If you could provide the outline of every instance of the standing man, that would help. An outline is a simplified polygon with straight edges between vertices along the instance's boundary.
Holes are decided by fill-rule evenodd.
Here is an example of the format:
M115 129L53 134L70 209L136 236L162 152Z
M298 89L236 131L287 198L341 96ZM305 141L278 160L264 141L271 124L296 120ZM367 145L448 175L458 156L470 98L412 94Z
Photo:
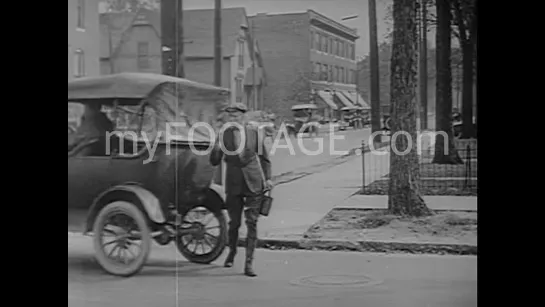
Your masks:
M252 266L257 240L257 222L263 193L272 188L271 175L271 165L264 142L257 128L247 125L243 117L247 110L244 104L238 103L226 108L227 120L231 125L224 133L222 140L218 140L210 156L210 161L213 166L219 165L224 157L227 166L225 180L227 198L226 204L230 219L228 233L230 250L225 262L225 267L232 267L237 250L238 235L243 211L247 228L246 255L244 274L251 277L257 276ZM220 144L230 153L224 153ZM245 143L241 144L244 139Z

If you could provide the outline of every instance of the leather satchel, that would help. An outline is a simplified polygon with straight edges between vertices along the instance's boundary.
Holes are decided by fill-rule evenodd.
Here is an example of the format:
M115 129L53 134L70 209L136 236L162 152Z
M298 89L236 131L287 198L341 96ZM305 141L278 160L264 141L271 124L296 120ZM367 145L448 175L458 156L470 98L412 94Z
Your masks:
M259 211L260 215L264 216L268 216L270 212L272 205L273 199L270 194L271 190L264 190L262 195L260 197L260 206ZM259 169L262 176L263 184L264 186L266 182L267 181L264 174L261 164L259 156L256 153L256 158L259 165Z

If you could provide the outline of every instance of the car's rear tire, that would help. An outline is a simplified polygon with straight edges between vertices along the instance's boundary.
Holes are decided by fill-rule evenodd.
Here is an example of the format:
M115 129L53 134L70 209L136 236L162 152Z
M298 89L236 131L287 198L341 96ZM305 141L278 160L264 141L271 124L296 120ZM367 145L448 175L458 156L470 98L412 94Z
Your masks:
M190 262L201 264L208 264L216 260L223 252L227 243L227 222L224 212L206 203L188 210L182 217L182 227L186 224L192 223L196 225L197 222L201 225L197 227L204 227L202 234L197 236L189 235L180 235L175 239L176 245L180 253ZM192 222L188 222L189 213L200 207L204 208L217 220L218 225L212 228L219 230L217 235L213 235L207 232L207 225L203 225L203 223L194 221ZM211 250L207 252L205 250L204 242L209 243L214 240L215 242L214 246L211 246ZM197 254L198 247L202 245L203 254ZM194 241L195 251L190 251L190 246ZM183 239L189 236L191 237L186 240Z
M93 228L94 236L93 240L95 251L95 257L100 266L108 273L117 276L128 277L140 272L149 256L151 245L151 234L146 217L142 211L134 204L124 201L115 201L105 206L98 214L95 220ZM124 228L129 228L129 233L136 226L137 232L133 234L123 234L120 236L116 236L116 240L104 244L103 234L114 232L113 230L106 231L107 223L115 217L124 225L117 227ZM121 258L114 260L110 258L116 250L119 257L122 249L126 257L129 253L136 257L129 263L120 263ZM134 242L133 238L140 238L141 242L139 252L135 255L130 249ZM106 252L106 246L111 244L115 245L109 253Z

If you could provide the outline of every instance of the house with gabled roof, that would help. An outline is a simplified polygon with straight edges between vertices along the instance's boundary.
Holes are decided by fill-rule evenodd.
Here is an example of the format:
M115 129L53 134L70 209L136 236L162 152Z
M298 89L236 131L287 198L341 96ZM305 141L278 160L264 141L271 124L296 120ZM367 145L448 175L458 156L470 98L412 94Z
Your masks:
M100 15L101 35L101 73L106 74L124 72L143 72L162 73L161 57L162 53L161 32L161 17L159 11L145 9L141 9L136 12L114 12L104 13ZM245 8L224 8L222 12L222 86L232 90L232 102L243 102L251 109L259 109L263 104L263 89L266 84L263 63L260 54L258 41L254 40L253 45ZM185 77L198 82L213 84L214 80L214 9L199 9L197 10L184 10L183 17L184 33L183 37L184 47L183 54ZM256 67L251 67L254 62ZM255 71L255 79L252 72Z

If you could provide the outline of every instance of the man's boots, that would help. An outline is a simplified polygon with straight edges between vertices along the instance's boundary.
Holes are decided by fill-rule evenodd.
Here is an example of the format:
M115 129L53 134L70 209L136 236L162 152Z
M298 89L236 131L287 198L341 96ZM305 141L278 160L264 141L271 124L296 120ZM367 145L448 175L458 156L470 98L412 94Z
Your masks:
M253 277L257 276L253 269L253 265L254 253L256 246L257 240L255 239L251 239L247 238L246 257L244 272L245 276Z
M229 248L229 252L224 264L224 267L232 267L233 265L234 259L236 255L237 251L238 231L239 230L232 230L230 231L229 232L229 242L228 244Z

